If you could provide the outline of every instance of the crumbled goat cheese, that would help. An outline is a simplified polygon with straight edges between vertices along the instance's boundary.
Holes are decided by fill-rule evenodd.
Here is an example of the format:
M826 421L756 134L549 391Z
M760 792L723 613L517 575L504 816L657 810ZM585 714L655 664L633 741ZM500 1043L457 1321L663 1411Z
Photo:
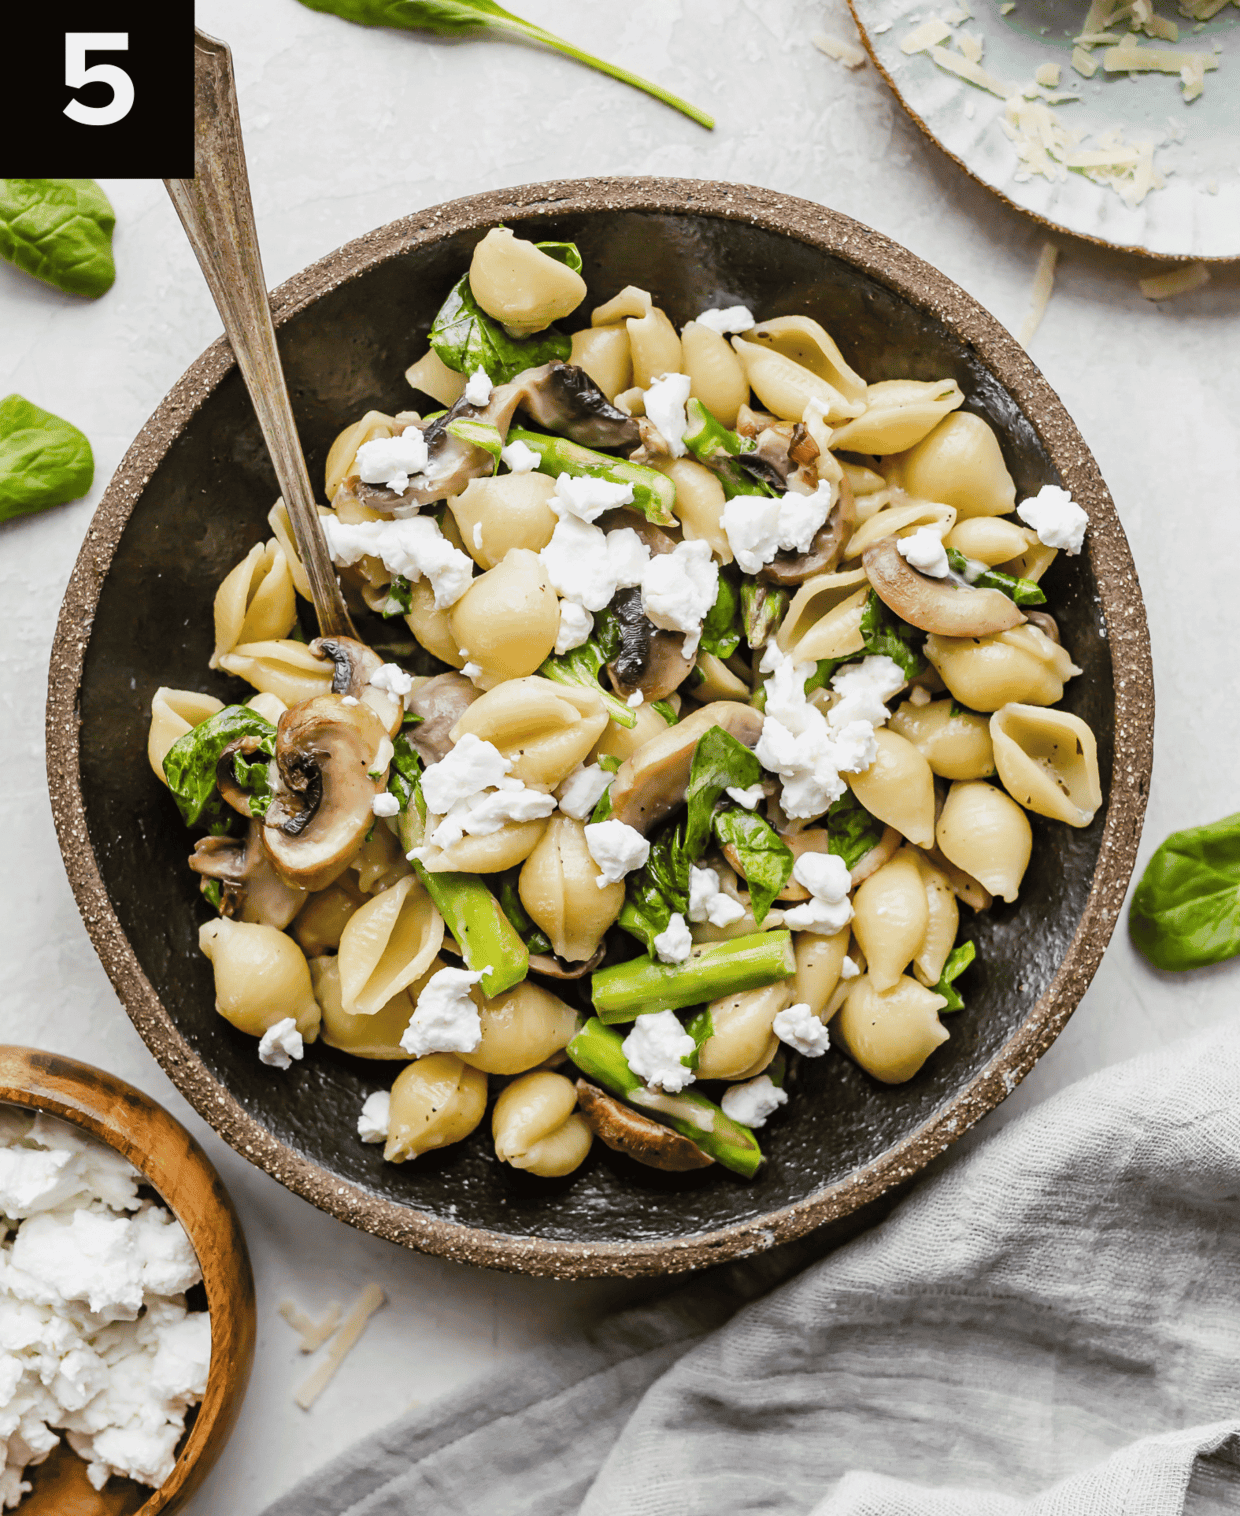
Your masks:
M850 871L842 858L832 853L805 853L796 859L793 870L793 879L810 891L811 900L785 911L785 924L795 929L806 930L822 935L835 935L852 919L853 911L849 898L851 887Z
M493 386L491 381L485 370L478 368L471 374L463 392L463 397L467 404L478 407L486 406L491 398Z
M614 778L614 774L604 770L596 763L588 765L579 764L563 781L556 792L560 811L573 819L584 821L590 816L601 797L610 787Z
M694 1072L684 1064L683 1059L692 1056L696 1047L694 1040L686 1031L674 1012L667 1010L638 1016L631 1031L622 1043L622 1052L631 1070L651 1088L661 1089L667 1093L677 1093L695 1080Z
M408 673L397 664L388 662L381 665L370 677L369 685L389 693L401 699L412 691L414 683L414 676Z
M483 672L482 666L472 661L468 661L461 667L461 672L463 676L475 682L482 676Z
M280 1020L265 1032L259 1043L258 1054L260 1060L264 1065L287 1070L294 1060L300 1060L304 1055L304 1040L292 1017Z
M366 1098L358 1118L357 1127L358 1135L364 1143L372 1144L385 1141L389 1133L391 1100L389 1091L382 1090L373 1092Z
M928 689L922 685L916 685L911 688L909 698L911 704L915 707L920 707L931 703L932 697Z
M3 1191L0 1255L0 1508L13 1508L30 1487L22 1478L26 1465L42 1462L57 1445L60 1430L87 1464L88 1480L98 1490L116 1473L156 1487L170 1475L188 1407L203 1397L210 1356L210 1323L206 1312L189 1314L178 1297L202 1277L184 1229L160 1206L137 1200L140 1176L118 1153L57 1119L17 1114L0 1122L0 1187Z
M351 707L356 707L361 703L358 698L350 695L346 695L341 697L342 704Z
M545 792L528 788L519 780L506 776L500 778L495 787L456 801L430 831L427 841L428 850L449 848L465 836L490 836L506 824L541 819L550 815L556 806L555 798ZM416 849L419 859L424 861L423 849Z
M424 769L421 781L423 798L429 811L444 816L457 801L471 798L481 791L496 786L511 770L514 761L505 758L494 745L470 733L465 733L444 758Z
M765 795L765 787L760 781L746 788L731 786L727 787L726 794L737 803L749 810L755 809Z
M601 513L633 502L634 496L631 484L622 484L589 475L574 477L562 471L557 477L554 493L549 503L559 518L573 517L592 524Z
M682 963L688 959L693 945L693 940L684 916L679 911L671 914L667 928L663 932L656 935L653 940L654 953L661 961L669 963Z
M1047 485L1042 488L1036 496L1021 503L1017 508L1016 515L1036 532L1040 542L1047 546L1065 551L1070 557L1080 554L1088 521L1087 513L1074 502L1068 492L1057 486Z
M856 721L864 721L874 726L882 726L890 716L885 703L906 684L905 675L894 660L884 655L869 655L861 661L841 667L831 678L831 687L838 697L828 714L829 725L836 729Z
M376 817L388 818L398 815L401 810L401 805L396 796L386 790L375 795L372 801L372 812Z
M730 1086L724 1093L720 1103L724 1113L730 1119L750 1128L761 1128L771 1114L789 1100L785 1090L774 1085L768 1074L763 1074L746 1082Z
M472 533L472 540L475 551L482 552L484 543L482 522L475 522Z
M717 927L725 927L741 919L745 913L744 906L721 890L719 874L715 869L691 866L689 880L689 920L698 923L708 922Z
M412 580L426 578L433 587L436 609L446 610L461 597L469 586L474 568L473 560L446 540L434 519L417 517L346 524L330 514L320 518L331 557L339 565L350 566L366 555L378 557L390 573Z
M695 318L698 323L722 335L742 333L751 329L756 323L751 311L746 306L738 305L726 308L712 308L702 312Z
M571 600L564 599L560 603L560 618L554 652L560 656L585 643L592 633L594 622L592 614L582 606Z
M703 620L713 606L718 590L718 567L713 559L709 542L699 540L678 542L672 552L652 556L643 575L641 588L643 613L656 626L665 630L686 632L693 639L695 653ZM693 656L686 646L685 657Z
M909 536L897 539L897 548L900 554L913 568L930 577L943 578L949 574L949 563L941 536L930 527L922 526Z
M562 599L575 602L591 612L599 611L609 604L618 588L640 584L650 557L649 551L631 527L606 532L575 517L562 517L555 527L550 543L541 550L540 556L550 582Z
M633 709L640 708L644 702L644 692L640 689L636 689L626 698L626 705Z
M429 459L428 447L422 429L410 425L398 437L374 439L362 444L355 457L355 466L361 481L372 484L381 484L399 494L408 489L409 475L424 472Z
M522 441L518 440L503 446L500 455L501 460L513 473L523 474L535 471L541 460L541 455Z
M482 1033L479 1013L469 991L483 976L480 972L445 967L430 977L418 998L413 1015L401 1038L401 1048L415 1058L437 1052L474 1052L480 1044Z
M600 889L608 884L619 882L629 872L646 864L651 847L643 835L627 823L612 818L585 826L586 845L591 857L601 872L596 884Z
M689 376L679 373L668 373L654 380L644 393L644 404L646 416L656 427L667 444L670 457L684 456L687 451L683 439L687 427L686 406L690 394L691 382Z
M820 1057L827 1051L830 1045L828 1029L811 1010L807 1004L797 1003L776 1014L771 1028L779 1039L807 1057Z
M849 955L845 955L841 965L840 976L841 980L850 980L859 976L861 972L860 966Z
M737 563L745 573L755 574L772 561L780 551L806 552L830 513L836 492L830 481L821 481L813 495L803 495L792 491L777 498L739 495L726 502L720 520Z

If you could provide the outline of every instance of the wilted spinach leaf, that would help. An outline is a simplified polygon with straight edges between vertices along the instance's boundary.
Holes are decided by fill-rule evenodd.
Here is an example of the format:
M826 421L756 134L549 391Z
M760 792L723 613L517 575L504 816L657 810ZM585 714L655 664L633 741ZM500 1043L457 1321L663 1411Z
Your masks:
M410 802L415 796L420 796L420 780L422 765L419 757L403 728L393 741L393 756L390 764L387 790L397 798L403 811L408 810Z
M652 843L646 865L628 875L626 881L626 900L617 919L619 925L646 945L649 951L654 952L654 938L665 930L674 912L688 913L689 876L692 859L685 845L685 825L683 821L664 828Z
M701 736L695 747L686 795L688 810L685 847L689 857L695 860L700 857L710 836L712 815L716 804L728 787L747 788L760 780L762 773L761 765L751 750L719 726L713 726Z
M225 748L240 737L253 736L260 738L260 751L270 758L275 752L276 727L248 706L234 705L224 708L177 740L165 756L163 766L169 789L187 826L201 825L215 832L233 814L219 795L216 777L217 764Z
M1129 928L1135 945L1158 968L1178 972L1217 963L1240 953L1240 812L1213 823L1172 833L1153 854L1134 893L1130 907Z
M709 1004L694 1014L685 1025L685 1031L693 1038L695 1045L694 1052L681 1061L696 1072L699 1064L701 1048L707 1039L714 1035L713 1021Z
M908 679L912 679L925 670L926 664L914 643L923 640L925 634L903 622L888 608L875 592L871 590L861 616L860 630L868 653L876 655L884 655L893 659Z
M850 870L881 841L885 828L884 824L865 809L849 790L829 808L827 815L828 850L840 856Z
M90 442L76 427L14 393L0 401L0 520L6 520L79 498L89 492L93 481L94 463Z
M700 650L726 660L735 652L741 640L742 632L738 586L732 574L725 570L719 573L716 600L703 621Z
M90 179L0 179L0 255L26 272L69 293L95 299L107 291L114 282L115 272L111 241L116 218L112 206L96 182Z
M583 264L580 252L576 244L572 242L541 241L534 244L537 248L556 261L566 266L575 273L582 274Z
M249 807L251 816L260 819L265 816L273 798L269 780L269 764L274 751L265 751L261 745L256 758L249 758L239 752L233 757L233 770L237 783L250 794Z
M718 811L713 820L714 833L721 846L731 844L738 856L741 871L748 885L755 920L760 926L771 905L791 876L794 861L792 852L766 819L739 806Z
M501 325L485 313L473 298L467 274L456 283L436 316L429 335L430 345L447 367L467 375L482 368L495 385L505 383L525 369L541 365L555 359L567 360L571 353L571 338L553 327L528 339L515 339L508 336Z
M934 987L935 992L945 997L948 1003L942 1010L949 1012L960 1011L964 1006L964 1000L953 983L976 958L975 944L969 939L953 948L946 961L939 980Z

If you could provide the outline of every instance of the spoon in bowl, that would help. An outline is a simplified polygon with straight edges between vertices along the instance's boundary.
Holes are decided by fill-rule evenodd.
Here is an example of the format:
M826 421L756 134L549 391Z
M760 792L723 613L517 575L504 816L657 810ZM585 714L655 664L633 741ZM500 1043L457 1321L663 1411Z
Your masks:
M253 404L288 512L296 546L308 576L321 636L356 636L333 566L319 518L279 356L253 214L230 48L197 29L195 33L195 178L164 181L209 286Z

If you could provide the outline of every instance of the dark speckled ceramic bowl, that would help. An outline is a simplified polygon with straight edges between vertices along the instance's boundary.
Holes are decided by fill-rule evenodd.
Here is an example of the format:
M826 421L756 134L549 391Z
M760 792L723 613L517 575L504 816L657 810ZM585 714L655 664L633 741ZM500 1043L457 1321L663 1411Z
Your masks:
M395 411L409 396L402 370L423 351L432 316L486 229L503 220L522 236L576 240L584 256L589 308L629 282L648 289L679 326L707 306L749 305L759 317L803 311L821 320L867 379L952 376L998 433L1022 497L1061 482L1091 515L1086 553L1053 566L1047 588L1066 643L1083 669L1064 702L1097 732L1106 806L1083 832L1033 818L1036 848L1019 902L966 923L979 948L965 1011L950 1019L951 1038L908 1085L884 1088L840 1055L805 1064L797 1097L762 1133L768 1162L752 1184L718 1169L677 1177L639 1168L597 1144L585 1166L565 1182L538 1181L495 1162L486 1120L466 1143L405 1166L390 1166L354 1136L359 1106L392 1072L315 1046L290 1075L260 1065L253 1044L214 1013L211 967L195 946L207 910L185 865L188 837L144 758L150 697L160 683L246 698L239 683L209 672L213 595L223 574L262 536L277 487L240 377L222 338L194 364L138 436L100 504L66 593L53 654L48 716L49 780L62 852L87 927L123 1003L160 1063L203 1116L237 1149L295 1191L343 1220L412 1247L485 1265L563 1277L681 1271L766 1247L850 1212L919 1169L1012 1091L1059 1032L1088 984L1114 927L1135 856L1151 761L1153 695L1146 622L1129 548L1094 460L1056 396L1012 337L947 278L873 231L815 204L752 188L675 180L621 179L542 184L477 196L404 218L351 244L284 284L272 297L283 359L313 478L337 430L370 407Z

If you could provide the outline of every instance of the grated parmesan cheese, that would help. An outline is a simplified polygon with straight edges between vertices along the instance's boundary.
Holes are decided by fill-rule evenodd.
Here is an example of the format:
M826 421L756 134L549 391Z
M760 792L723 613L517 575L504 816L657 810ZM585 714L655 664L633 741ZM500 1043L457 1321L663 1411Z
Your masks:
M931 17L909 32L900 42L901 51L905 54L911 56L917 53L927 51L951 37L951 29L946 23L937 17Z
M811 35L811 41L819 51L850 69L856 69L864 65L866 58L865 51L854 43L820 32Z
M976 63L963 56L936 45L929 50L934 62L948 71L1004 100L1008 99L1013 92L1011 87L1003 83Z
M1153 301L1159 301L1192 292L1209 282L1210 274L1204 263L1198 262L1178 267L1167 273L1141 278L1138 283L1142 296Z
M338 1371L345 1358L360 1338L371 1316L386 1303L386 1295L378 1284L372 1283L367 1286L341 1322L327 1355L297 1391L294 1398L300 1408L308 1411Z
M1089 51L1085 47L1078 45L1073 48L1071 63L1074 70L1086 78L1092 78L1097 71L1098 65Z
M1052 89L1057 89L1060 83L1061 73L1061 66L1056 63L1049 62L1039 65L1035 72L1035 81L1040 85Z
M1031 291L1029 308L1021 325L1018 338L1023 347L1028 348L1039 327L1044 316L1053 290L1055 273L1059 252L1057 245L1047 240L1041 251Z
M285 1299L277 1308L279 1313L300 1337L299 1348L302 1353L312 1353L322 1346L335 1331L340 1322L341 1308L339 1302L332 1302L322 1318L317 1323L291 1299Z
M1000 13L1003 15L1009 15L1016 7L1016 0L1004 0L1000 7Z
M984 39L979 35L962 33L958 40L958 46L961 53L965 58L974 63L980 63L983 55Z
M1218 57L1213 53L1189 53L1145 46L1130 37L1124 39L1118 46L1107 49L1103 55L1103 67L1108 72L1160 72L1179 75L1184 68L1199 64L1203 71L1218 69Z

